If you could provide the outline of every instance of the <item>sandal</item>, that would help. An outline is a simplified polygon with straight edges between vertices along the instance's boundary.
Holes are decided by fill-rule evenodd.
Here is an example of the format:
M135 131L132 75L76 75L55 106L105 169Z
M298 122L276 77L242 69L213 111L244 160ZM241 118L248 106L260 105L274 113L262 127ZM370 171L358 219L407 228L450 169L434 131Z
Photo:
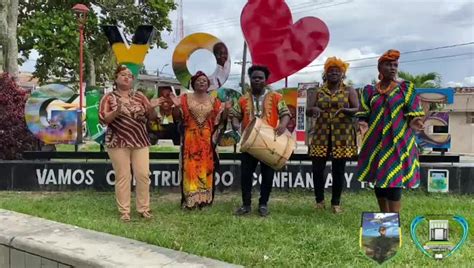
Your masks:
M343 212L342 208L340 207L342 206L337 205L333 205L332 208L332 212L335 214L339 214Z
M151 211L146 211L141 213L140 212L141 217L147 219L151 219L153 218L153 214L152 216Z
M317 202L315 207L318 211L319 210L325 209L325 205L324 201L322 201L318 203Z
M130 220L130 214L128 213L123 213L122 215L121 213L120 219L121 221L126 222L130 222L131 218Z

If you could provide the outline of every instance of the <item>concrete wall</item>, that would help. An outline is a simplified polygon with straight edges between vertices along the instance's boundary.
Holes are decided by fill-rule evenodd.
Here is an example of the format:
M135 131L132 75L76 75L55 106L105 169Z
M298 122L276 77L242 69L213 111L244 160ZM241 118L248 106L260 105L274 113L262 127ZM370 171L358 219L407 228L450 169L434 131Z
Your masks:
M470 124L467 119L473 115L474 111L474 94L470 93L456 93L454 96L454 103L446 106L443 110L449 113L449 132L451 135L451 147L450 152L461 154L474 154L474 124Z
M3 268L63 268L72 267L72 266L57 262L37 255L31 254L27 252L21 251L5 245L0 245L0 267Z
M133 240L84 229L6 210L0 209L0 268L38 268L89 267L184 267L239 267L231 264L156 246Z
M472 93L456 93L454 96L454 103L452 104L446 105L445 110L455 112L474 112L474 94Z

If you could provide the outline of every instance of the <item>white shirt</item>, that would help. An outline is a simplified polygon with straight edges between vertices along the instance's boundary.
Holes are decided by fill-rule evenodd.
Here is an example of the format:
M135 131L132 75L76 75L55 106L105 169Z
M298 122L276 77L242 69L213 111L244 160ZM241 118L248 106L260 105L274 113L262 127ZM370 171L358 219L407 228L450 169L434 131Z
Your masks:
M210 83L209 91L217 89L223 86L226 81L228 78L230 71L230 62L229 60L225 62L224 66L216 65L216 69L213 74L209 77Z

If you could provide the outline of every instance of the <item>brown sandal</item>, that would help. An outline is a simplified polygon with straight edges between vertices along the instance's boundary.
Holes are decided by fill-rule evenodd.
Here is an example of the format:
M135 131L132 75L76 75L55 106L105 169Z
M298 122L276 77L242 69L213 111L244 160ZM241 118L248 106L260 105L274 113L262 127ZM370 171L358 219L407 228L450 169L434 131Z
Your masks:
M141 217L142 217L146 219L151 219L153 218L153 214L152 216L151 211L147 211L140 213Z
M316 208L318 210L326 209L325 208L325 204L323 200L322 202L316 203L315 209Z
M121 213L120 219L121 221L126 222L130 222L131 218L130 220L130 214L128 213L123 213L122 215Z
M335 214L339 214L343 212L342 208L340 207L342 206L337 205L333 205L332 208L332 212Z

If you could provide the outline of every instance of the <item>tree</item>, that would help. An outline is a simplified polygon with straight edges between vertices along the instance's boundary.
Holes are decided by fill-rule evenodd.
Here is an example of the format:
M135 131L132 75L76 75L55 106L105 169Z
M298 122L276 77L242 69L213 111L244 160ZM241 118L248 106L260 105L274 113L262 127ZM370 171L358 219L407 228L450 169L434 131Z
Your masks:
M40 83L52 78L64 79L72 82L77 81L78 71L79 35L75 16L71 9L76 3L82 3L88 6L90 10L85 30L85 43L84 52L86 69L84 74L89 85L95 85L95 81L102 82L109 80L112 74L115 62L107 39L100 26L109 24L122 26L125 37L130 37L138 26L142 24L152 24L159 33L164 30L171 31L171 22L168 18L169 12L177 8L173 0L159 0L139 1L138 5L134 5L134 1L104 0L95 1L59 0L36 1L20 0L19 31L19 43L22 60L27 59L34 48L39 54L34 75L39 78ZM158 34L152 42L152 46L166 48L166 43L163 42Z
M8 2L6 1L1 0L0 3L0 44L2 52L1 57L2 55L1 63L2 63L1 67L4 68L4 64L6 61L6 54L7 52L6 41L8 34L8 24L7 20L8 14Z
M405 80L413 82L415 88L441 88L441 76L435 72L425 73L417 75L413 75L407 72L399 71L398 75ZM439 103L422 103L423 108L425 112L432 111L441 111L445 106L445 104Z
M354 82L350 79L348 79L345 83L346 86L350 87L354 87Z
M16 78L18 74L18 45L16 35L17 37L17 24L19 9L19 4L18 0L2 0L0 3L0 44L2 48L3 56L2 62L4 63L5 67L5 71L9 73L14 78Z
M414 83L415 88L440 88L441 86L441 77L438 73L434 72L419 74L417 75L413 75L407 72L399 71L398 76L403 79Z

